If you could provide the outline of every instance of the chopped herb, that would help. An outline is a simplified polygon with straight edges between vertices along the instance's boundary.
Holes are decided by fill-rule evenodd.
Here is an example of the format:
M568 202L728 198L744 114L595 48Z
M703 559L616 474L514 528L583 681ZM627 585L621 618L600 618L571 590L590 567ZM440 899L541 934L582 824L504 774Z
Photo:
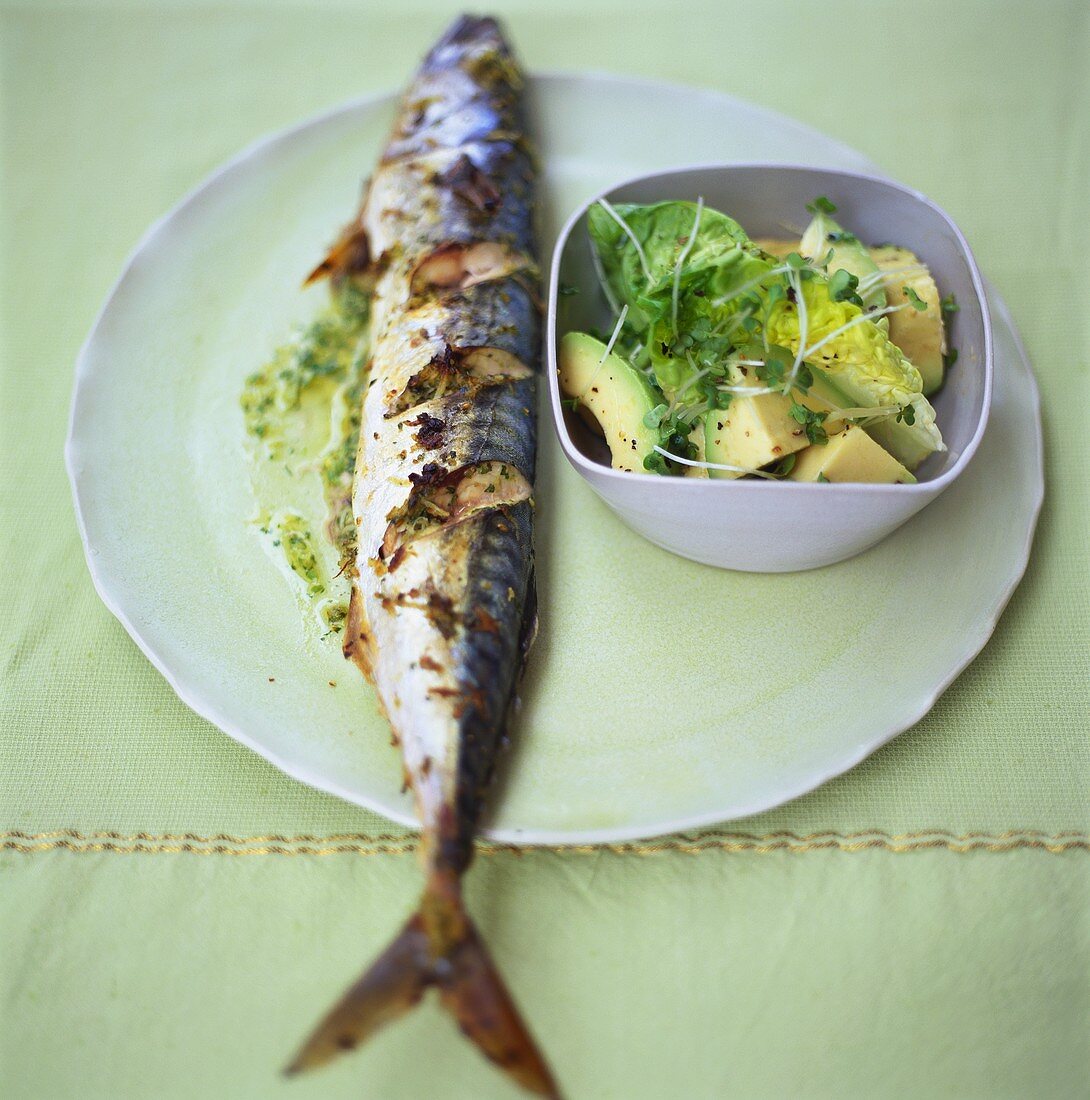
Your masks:
M829 479L824 475L824 473L819 471L816 479L817 483L829 483Z
M356 366L369 325L369 296L349 280L338 286L331 302L310 325L299 331L294 340L278 348L271 362L247 378L241 398L247 434L265 443L271 458L280 459L282 446L281 431L274 431L276 421L299 407L303 393L319 379L342 381Z
M903 422L911 427L915 422L915 407L911 404L906 404L900 408L895 418L896 422Z
M287 513L278 521L277 528L282 537L273 544L282 544L289 565L294 572L304 580L309 595L316 596L324 593L325 587L320 577L317 558L311 534L303 517L293 513Z
M959 352L957 348L951 348L948 352L943 355L943 361L944 369L949 370L957 361Z
M343 603L327 603L322 608L321 613L323 618L330 627L332 633L339 633L343 631L349 608Z
M577 295L580 292L578 288L570 284L561 281L558 286L558 294L564 297Z
M944 314L952 314L958 312L960 308L953 293L942 298L940 303L941 309Z

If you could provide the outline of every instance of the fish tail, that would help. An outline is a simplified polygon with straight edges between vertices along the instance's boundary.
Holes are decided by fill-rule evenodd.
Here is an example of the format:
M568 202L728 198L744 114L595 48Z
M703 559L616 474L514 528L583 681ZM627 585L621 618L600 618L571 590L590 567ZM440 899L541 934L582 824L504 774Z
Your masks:
M418 910L387 949L346 993L315 1029L285 1072L290 1075L325 1064L339 1054L363 1044L371 1035L415 1006L429 986L436 986L442 1004L481 1052L527 1091L539 1096L560 1100L560 1091L478 934L464 910L457 882L433 875Z

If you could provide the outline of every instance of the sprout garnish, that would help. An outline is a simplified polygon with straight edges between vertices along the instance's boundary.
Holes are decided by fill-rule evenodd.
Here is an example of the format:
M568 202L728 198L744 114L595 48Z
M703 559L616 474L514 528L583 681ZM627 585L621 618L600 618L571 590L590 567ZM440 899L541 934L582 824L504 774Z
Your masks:
M636 250L646 282L651 283L652 277L648 261L641 244L629 225L606 199L600 198L598 203L615 222L619 225L631 242Z
M681 274L684 263L697 237L704 202L703 196L699 196L697 201L693 227L683 248L678 257L674 270L672 288L672 320L674 333L678 336L678 299Z

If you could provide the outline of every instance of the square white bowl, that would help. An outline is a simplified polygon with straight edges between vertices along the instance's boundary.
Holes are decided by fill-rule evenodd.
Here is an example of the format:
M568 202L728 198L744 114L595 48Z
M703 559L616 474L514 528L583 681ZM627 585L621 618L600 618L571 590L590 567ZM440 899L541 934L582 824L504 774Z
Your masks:
M943 492L966 468L984 433L991 400L992 376L991 326L982 280L966 239L948 215L918 192L875 176L806 167L738 164L688 167L641 176L613 187L579 207L561 231L553 255L547 321L548 380L554 424L567 460L629 527L664 549L699 562L743 571L780 572L815 568L852 557L880 541ZM823 194L838 206L838 220L868 244L891 243L913 250L930 269L942 295L954 294L960 310L947 319L947 341L959 356L932 401L948 452L931 455L918 469L916 485L832 484L671 477L611 469L608 448L563 403L557 375L558 339L569 331L612 328L613 320L594 273L586 212L602 196L614 203L698 199L736 219L751 237L790 237L806 219L805 206ZM577 295L559 295L561 283L578 288Z

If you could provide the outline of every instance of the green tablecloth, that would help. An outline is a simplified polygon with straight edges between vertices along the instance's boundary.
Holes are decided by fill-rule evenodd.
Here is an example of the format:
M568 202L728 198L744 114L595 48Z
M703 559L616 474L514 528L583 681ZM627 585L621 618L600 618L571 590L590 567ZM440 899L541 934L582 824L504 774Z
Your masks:
M470 879L470 903L572 1097L1085 1096L1090 998L1088 515L1086 484L1090 351L1090 8L1084 3L881 3L533 4L501 6L528 66L613 69L713 86L788 112L862 149L891 173L929 193L959 221L1022 330L1043 389L1049 493L1029 571L990 644L924 721L849 774L787 807L695 837L580 851L487 851ZM324 1074L286 1084L275 1072L324 1004L392 934L418 894L412 838L380 818L294 783L187 711L95 597L81 556L61 457L74 356L100 304L141 230L215 166L255 136L362 92L396 87L455 8L439 3L27 3L1 3L0 538L2 542L0 729L0 1094L13 1097L512 1097L432 1004ZM972 547L950 552L966 568Z

